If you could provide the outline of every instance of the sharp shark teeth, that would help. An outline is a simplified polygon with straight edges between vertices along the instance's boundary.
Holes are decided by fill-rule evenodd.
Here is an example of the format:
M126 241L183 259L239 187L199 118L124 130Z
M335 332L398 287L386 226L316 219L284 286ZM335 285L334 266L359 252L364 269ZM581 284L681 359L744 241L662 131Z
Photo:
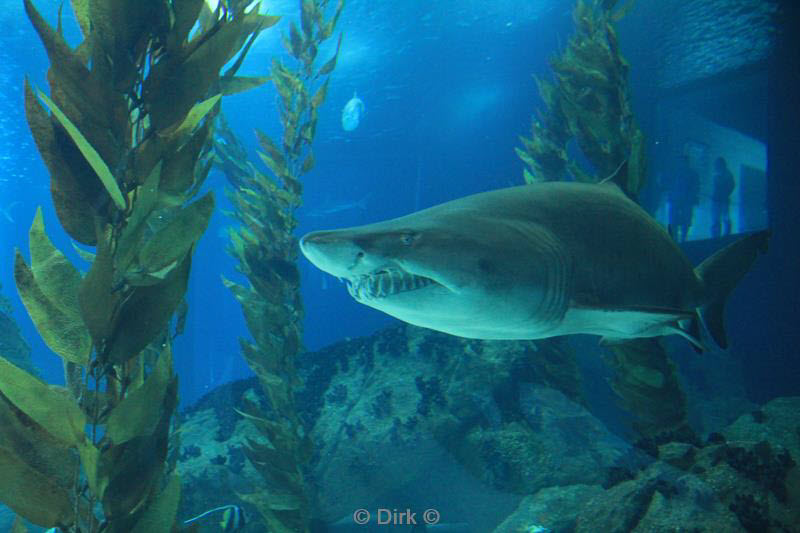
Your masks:
M361 301L387 297L396 294L422 288L435 283L432 279L412 274L396 269L389 269L380 271L367 275L363 275L345 280L349 294L355 299Z

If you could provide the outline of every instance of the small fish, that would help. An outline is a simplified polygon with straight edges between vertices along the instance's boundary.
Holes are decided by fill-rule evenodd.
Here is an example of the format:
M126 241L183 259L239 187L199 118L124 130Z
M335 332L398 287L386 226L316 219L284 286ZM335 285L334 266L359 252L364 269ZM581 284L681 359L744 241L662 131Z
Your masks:
M342 111L341 121L343 130L348 131L352 131L358 127L362 116L365 110L364 102L359 98L354 90L353 97L347 102Z
M245 525L245 519L243 511L240 506L234 505L224 511L222 519L219 524L223 532L232 532L241 530Z
M10 223L14 224L15 221L11 214L11 209L20 204L20 201L15 201L4 207L0 207L0 214Z
M246 524L245 514L241 507L237 505L231 504L214 508L206 511L188 520L184 521L185 525L202 519L211 514L222 511L222 518L219 523L221 530L225 532L234 532L242 530Z
M367 202L371 196L371 192L360 199L361 200L340 203L309 212L306 216L313 217L324 217L344 212L355 210L365 211L367 207Z

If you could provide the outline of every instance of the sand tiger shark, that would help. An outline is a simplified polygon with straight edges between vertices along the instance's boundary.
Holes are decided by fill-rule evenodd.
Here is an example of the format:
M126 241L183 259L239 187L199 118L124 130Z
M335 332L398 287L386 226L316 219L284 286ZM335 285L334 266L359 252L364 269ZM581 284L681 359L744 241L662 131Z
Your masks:
M677 334L701 349L700 323L704 323L715 342L723 348L728 346L722 321L725 299L751 266L759 252L766 252L767 231L746 235L694 267L662 226L611 182L596 184L569 182L544 182L478 193L397 218L356 227L308 233L299 241L303 254L318 268L346 281L349 293L355 300L409 323L467 338L486 339L535 339L580 333L599 335L609 342Z

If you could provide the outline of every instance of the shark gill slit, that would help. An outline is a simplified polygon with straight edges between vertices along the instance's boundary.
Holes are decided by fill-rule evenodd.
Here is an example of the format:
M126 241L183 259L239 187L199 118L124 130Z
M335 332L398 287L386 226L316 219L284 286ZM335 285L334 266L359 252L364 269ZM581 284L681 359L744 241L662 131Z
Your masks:
M546 289L540 305L533 314L540 320L557 327L565 315L567 295L568 273L566 256L556 240L548 235L543 235L539 243L542 248L542 257L545 264L551 267L546 269Z

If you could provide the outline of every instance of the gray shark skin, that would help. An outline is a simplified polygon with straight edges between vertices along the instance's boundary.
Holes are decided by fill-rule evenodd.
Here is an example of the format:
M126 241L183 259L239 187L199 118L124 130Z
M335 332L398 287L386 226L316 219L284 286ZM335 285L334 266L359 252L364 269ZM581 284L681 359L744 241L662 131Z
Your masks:
M767 244L768 232L749 235L713 255L696 269L662 227L612 183L592 184L565 182L546 182L474 194L394 219L346 229L311 232L300 239L301 252L318 268L346 281L353 299L409 323L467 338L490 339L533 339L580 333L600 335L610 341L679 334L700 348L698 319L701 314L713 338L722 347L727 346L722 320L725 299Z

